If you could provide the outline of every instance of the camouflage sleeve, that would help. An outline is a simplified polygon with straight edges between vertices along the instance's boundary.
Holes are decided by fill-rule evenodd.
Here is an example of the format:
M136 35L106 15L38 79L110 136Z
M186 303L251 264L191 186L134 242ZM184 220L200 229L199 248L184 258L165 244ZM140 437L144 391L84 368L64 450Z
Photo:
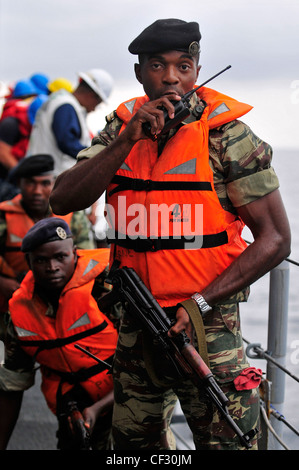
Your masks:
M80 249L95 249L95 243L93 237L91 228L90 223L84 211L77 211L79 212L74 212L71 221L70 226L73 236L74 244Z
M278 179L271 164L272 156L272 149L269 144L263 141L255 135L247 125L240 121L236 120L225 125L210 132L210 160L214 175L214 182L217 193L221 203L225 209L234 212L234 207L238 207L250 203L257 199L266 195L279 187Z
M9 320L5 346L5 355L4 364L1 364L0 369L0 390L7 391L24 391L31 387L34 383L35 372L33 359L24 352L20 345L14 328L11 320Z
M100 152L106 147L118 136L120 129L122 125L122 121L118 118L115 111L110 115L106 117L107 123L105 127L99 134L99 135L93 138L91 146L79 152L77 156L77 161L85 158L91 158Z

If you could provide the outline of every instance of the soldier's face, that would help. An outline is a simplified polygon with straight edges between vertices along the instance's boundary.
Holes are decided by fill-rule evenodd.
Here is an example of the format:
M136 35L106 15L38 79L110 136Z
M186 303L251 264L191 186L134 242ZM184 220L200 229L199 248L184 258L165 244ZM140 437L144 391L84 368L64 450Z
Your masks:
M39 213L43 214L48 211L49 200L50 194L53 188L54 184L54 176L34 176L26 178L21 178L20 183L20 187L24 203L26 207L30 211Z
M137 79L143 86L145 92L151 101L157 99L165 95L171 99L171 94L177 94L182 96L193 88L196 82L200 68L197 61L197 57L193 57L186 53L178 51L170 51L153 55L142 56L139 64L135 64L135 71Z
M42 245L29 254L28 259L30 267L33 272L35 280L37 285L48 291L61 291L73 275L77 259L76 250L73 244L73 241L70 237L69 239L53 241Z

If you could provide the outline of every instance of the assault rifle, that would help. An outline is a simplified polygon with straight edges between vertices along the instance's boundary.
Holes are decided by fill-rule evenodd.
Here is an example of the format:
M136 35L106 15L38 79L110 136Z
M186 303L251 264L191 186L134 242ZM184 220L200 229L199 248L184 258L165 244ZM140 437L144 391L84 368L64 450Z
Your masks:
M70 423L71 431L78 446L78 450L91 450L90 438L90 434L84 423L84 418L79 410L75 401L70 401L68 404L68 415L70 419Z
M180 377L191 379L194 384L199 388L203 388L208 396L216 406L219 411L229 425L237 435L241 443L246 449L250 449L252 445L250 441L257 433L256 429L251 430L245 434L240 429L230 415L227 408L228 400L226 396L218 385L211 371L191 343L185 332L171 338L168 336L168 332L172 325L171 321L151 293L144 284L133 268L123 267L124 268L114 270L111 274L111 278L107 281L113 285L112 291L101 298L99 302L99 307L103 312L108 311L112 304L119 302L126 303L129 309L129 314L133 316L151 335L160 345L165 353L176 369Z

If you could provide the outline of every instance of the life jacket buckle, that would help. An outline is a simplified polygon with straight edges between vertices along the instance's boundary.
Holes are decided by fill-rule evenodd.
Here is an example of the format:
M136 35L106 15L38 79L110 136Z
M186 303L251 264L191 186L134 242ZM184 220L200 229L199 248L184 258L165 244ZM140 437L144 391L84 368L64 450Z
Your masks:
M151 189L152 181L148 179L149 180L137 179L133 179L132 181L132 185L131 189L135 191L150 191Z

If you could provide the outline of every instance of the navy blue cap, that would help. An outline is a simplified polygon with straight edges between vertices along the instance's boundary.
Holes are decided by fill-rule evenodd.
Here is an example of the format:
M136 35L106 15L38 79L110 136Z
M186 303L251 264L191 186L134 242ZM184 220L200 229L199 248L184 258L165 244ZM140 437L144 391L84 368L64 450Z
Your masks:
M28 231L23 240L21 250L26 253L32 252L34 250L39 246L52 241L63 240L72 237L72 234L68 224L64 220L60 218L54 217L43 219L38 222L32 227Z
M159 19L145 29L129 46L129 51L133 54L152 54L165 51L176 50L190 53L190 55L194 56L200 52L199 43L201 36L198 23L196 22L188 22L178 19L169 18L171 19Z

